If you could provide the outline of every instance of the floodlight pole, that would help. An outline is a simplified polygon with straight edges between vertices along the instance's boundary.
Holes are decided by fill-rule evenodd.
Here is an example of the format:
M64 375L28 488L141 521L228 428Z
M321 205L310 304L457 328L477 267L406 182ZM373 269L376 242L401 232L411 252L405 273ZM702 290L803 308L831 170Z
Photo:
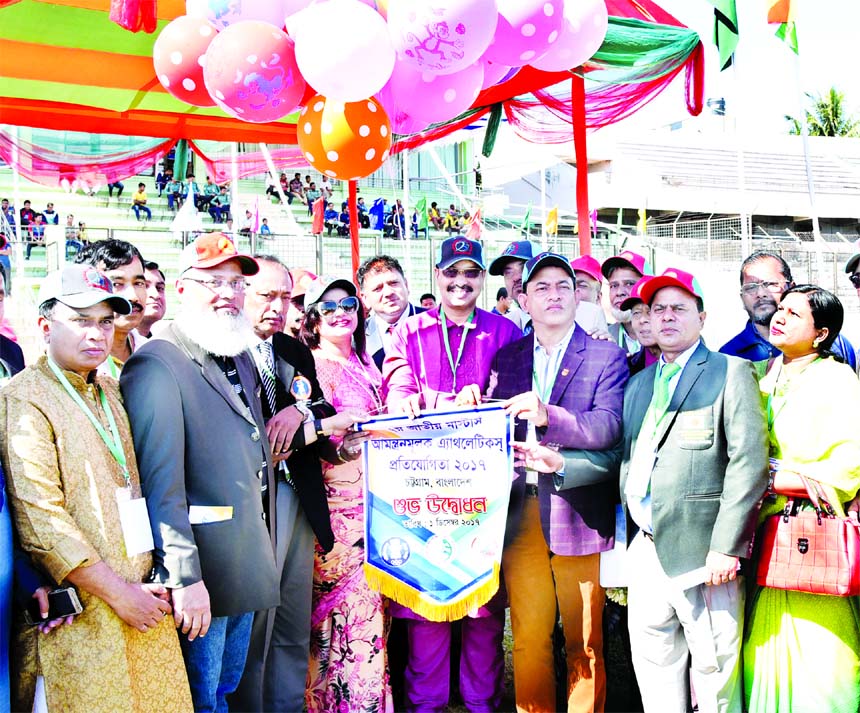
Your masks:
M571 80L573 139L576 164L576 183L577 215L580 249L580 255L591 254L591 225L589 211L588 188L588 169L586 139L585 90L583 76L573 74Z

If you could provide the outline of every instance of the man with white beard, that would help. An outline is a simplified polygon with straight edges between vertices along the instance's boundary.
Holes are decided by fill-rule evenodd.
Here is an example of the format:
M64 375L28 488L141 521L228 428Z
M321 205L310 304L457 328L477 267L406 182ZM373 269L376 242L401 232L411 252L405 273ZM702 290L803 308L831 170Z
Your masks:
M178 628L195 710L227 710L226 696L236 690L245 664L254 612L278 606L280 595L272 538L276 516L273 462L261 408L259 377L247 347L257 339L243 311L246 277L260 270L254 258L239 254L228 235L214 233L201 236L182 251L176 288L180 305L175 321L137 351L123 368L120 383L130 420L143 488L154 533L154 580L170 589L175 623Z

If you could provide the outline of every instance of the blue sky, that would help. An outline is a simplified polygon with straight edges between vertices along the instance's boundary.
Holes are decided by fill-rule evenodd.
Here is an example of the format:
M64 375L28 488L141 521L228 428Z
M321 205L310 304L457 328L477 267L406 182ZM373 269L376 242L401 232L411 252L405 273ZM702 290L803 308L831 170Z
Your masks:
M860 3L855 0L799 0L798 33L800 49L799 60L774 35L774 27L766 23L766 0L737 0L740 43L737 52L737 68L719 72L717 53L712 41L713 7L704 0L656 0L662 7L700 34L706 47L705 97L726 97L728 114L739 115L745 133L783 133L786 129L784 114L799 115L799 97L796 61L800 67L800 84L802 91L825 92L833 85L844 93L852 111L860 111L860 75L858 71L857 34L860 27ZM626 123L626 129L659 127L687 117L683 96L683 80L679 79L655 102Z

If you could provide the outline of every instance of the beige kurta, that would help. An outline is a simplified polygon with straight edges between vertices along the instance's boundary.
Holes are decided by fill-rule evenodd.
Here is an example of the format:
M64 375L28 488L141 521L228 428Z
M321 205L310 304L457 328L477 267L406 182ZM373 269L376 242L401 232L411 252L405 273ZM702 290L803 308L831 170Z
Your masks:
M10 504L23 549L60 584L73 569L102 561L127 582L143 582L153 566L150 553L127 557L118 512L116 490L126 485L121 469L85 414L76 406L43 358L16 376L0 394L0 448L7 475ZM123 622L102 599L79 590L84 610L73 623L41 636L33 627L23 627L13 647L13 710L30 710L36 674L44 675L49 710L113 713L156 710L173 711L191 710L191 699L178 639L170 615L158 627L143 634ZM123 442L133 483L140 485L130 430L116 381L98 376L97 381L105 390ZM109 433L109 426L94 386L71 372L64 374Z

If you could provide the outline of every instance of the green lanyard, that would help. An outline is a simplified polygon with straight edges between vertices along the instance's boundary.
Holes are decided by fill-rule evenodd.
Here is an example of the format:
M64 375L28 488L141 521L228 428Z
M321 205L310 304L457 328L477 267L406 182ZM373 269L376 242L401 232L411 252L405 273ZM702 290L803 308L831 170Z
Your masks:
M110 374L114 379L119 380L119 371L114 358L109 354L107 360Z
M548 354L542 382L541 382L533 361L533 382L539 397L544 404L548 404L561 361L561 356L557 353L550 355ZM560 345L556 345L556 352L561 352Z
M102 407L106 414L111 432L110 436L88 406L83 400L60 369L49 357L48 363L52 371L77 406L81 409L91 422L122 470L127 488L130 484L130 475L122 443L113 414L104 391L101 387L97 386Z
M450 367L452 371L453 379L452 392L457 393L457 372L464 350L469 329L475 317L475 311L471 313L463 330L456 360L454 360L450 344L445 315L443 309L440 305L439 314L443 341Z

